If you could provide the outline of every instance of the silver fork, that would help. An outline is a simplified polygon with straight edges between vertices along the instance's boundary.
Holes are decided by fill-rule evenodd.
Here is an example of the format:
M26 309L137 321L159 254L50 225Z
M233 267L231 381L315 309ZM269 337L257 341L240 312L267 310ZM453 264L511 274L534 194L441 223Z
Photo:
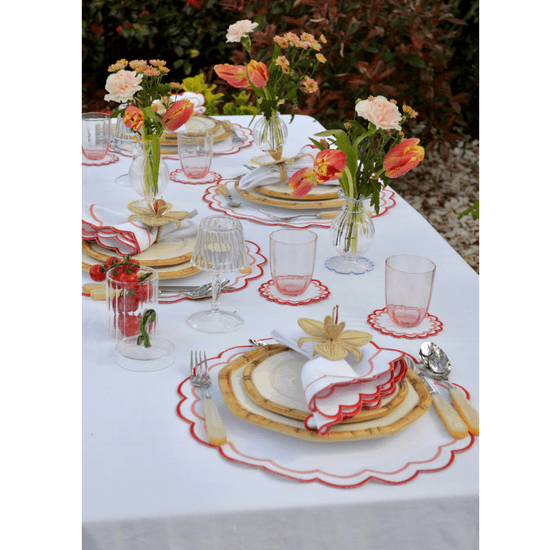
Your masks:
M258 209L259 211L268 217L275 220L283 222L290 222L297 219L306 217L310 218L327 220L335 218L341 211L333 212L323 212L307 214L303 214L287 217L274 216L267 212L259 208Z
M205 352L202 353L203 357L201 360L201 353L191 351L190 368L190 379L192 384L201 389L203 409L209 443L215 446L221 446L226 443L227 437L225 429L220 415L215 403L208 390L211 384L211 378L208 369L207 361Z

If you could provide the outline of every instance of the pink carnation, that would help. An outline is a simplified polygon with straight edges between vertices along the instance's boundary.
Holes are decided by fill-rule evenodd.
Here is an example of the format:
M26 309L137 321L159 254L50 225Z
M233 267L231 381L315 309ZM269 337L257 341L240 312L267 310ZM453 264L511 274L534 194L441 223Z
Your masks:
M358 102L355 108L358 115L370 121L379 129L389 130L392 129L400 131L401 127L399 124L402 118L397 106L389 101L384 96L378 96L374 98Z
M230 25L226 34L227 42L240 42L242 38L255 29L258 25L258 23L253 23L249 20L240 20L234 24Z
M125 103L131 101L134 95L137 91L142 90L140 83L143 77L143 74L137 74L133 71L121 70L107 77L105 88L109 93L103 98L107 101L115 101L119 103Z

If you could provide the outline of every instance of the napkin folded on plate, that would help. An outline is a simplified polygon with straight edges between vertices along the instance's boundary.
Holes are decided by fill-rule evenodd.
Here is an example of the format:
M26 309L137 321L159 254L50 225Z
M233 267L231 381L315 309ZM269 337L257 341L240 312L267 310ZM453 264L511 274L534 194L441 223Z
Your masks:
M244 190L276 183L280 182L280 171L277 165L273 164L272 165L260 166L249 173L242 177L239 183L239 188ZM295 160L292 164L285 163L285 168L289 178L296 172L303 168L313 168L315 157L320 150L312 145L305 145L298 153L305 156ZM332 180L325 182L320 182L320 184L331 185L339 185L339 180ZM270 156L265 157L266 162L270 161Z
M114 250L121 255L134 255L144 251L155 242L159 228L147 226L138 220L128 222L129 211L121 212L114 208L87 203L83 205L82 216L82 238L88 240L96 240L102 247ZM187 237L196 234L198 227L196 223L191 220L185 219L180 222L182 227L178 228L174 222L169 223L162 226L159 242L173 241L175 239Z
M317 429L320 435L328 434L332 426L356 415L363 409L373 409L379 407L383 398L393 395L397 388L397 384L406 377L407 367L403 352L378 348L374 343L370 342L361 348L361 359L359 363L351 353L344 359L333 361L320 356L313 357L313 343L305 342L300 349L297 341L306 334L299 330L274 330L271 335L276 341L291 348L310 359L303 367L301 381L310 414L305 421L305 427L312 430Z

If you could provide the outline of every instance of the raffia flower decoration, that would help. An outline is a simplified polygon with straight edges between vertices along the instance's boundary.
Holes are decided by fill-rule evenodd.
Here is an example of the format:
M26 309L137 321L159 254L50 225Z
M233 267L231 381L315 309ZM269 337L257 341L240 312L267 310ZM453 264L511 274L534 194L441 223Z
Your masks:
M345 326L345 321L336 325L332 316L326 316L324 322L301 318L297 321L299 325L310 337L303 337L298 340L298 346L301 347L303 343L310 342L318 342L313 346L314 350L313 357L317 354L334 361L346 358L349 352L353 353L356 360L360 361L362 355L359 348L365 345L372 339L372 335L368 333L354 330L344 330Z
M148 203L146 207L136 206L133 202L128 205L129 210L134 213L127 220L131 221L138 219L148 226L159 227L169 223L174 222L179 229L181 226L181 220L185 219L189 216L189 212L184 211L168 212L173 206L161 198Z

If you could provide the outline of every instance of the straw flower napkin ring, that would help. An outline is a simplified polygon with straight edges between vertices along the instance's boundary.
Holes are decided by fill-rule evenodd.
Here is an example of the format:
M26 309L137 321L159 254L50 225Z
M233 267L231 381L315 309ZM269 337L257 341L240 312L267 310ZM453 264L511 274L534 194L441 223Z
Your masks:
M148 203L146 207L136 205L135 203L140 201L134 201L128 205L129 210L134 213L128 219L129 222L138 219L146 225L159 228L155 243L160 235L160 228L169 223L174 222L179 229L181 226L181 220L185 219L189 216L189 212L183 211L178 211L170 212L172 205L161 198Z
M313 357L318 354L332 361L337 361L346 358L350 351L353 355L358 363L361 359L361 352L359 348L364 346L372 340L372 335L368 333L354 330L344 330L345 326L345 322L335 324L334 316L326 316L323 323L316 320L301 318L297 321L299 325L310 337L301 337L298 341L298 346L300 349L305 342L317 342L313 347Z

